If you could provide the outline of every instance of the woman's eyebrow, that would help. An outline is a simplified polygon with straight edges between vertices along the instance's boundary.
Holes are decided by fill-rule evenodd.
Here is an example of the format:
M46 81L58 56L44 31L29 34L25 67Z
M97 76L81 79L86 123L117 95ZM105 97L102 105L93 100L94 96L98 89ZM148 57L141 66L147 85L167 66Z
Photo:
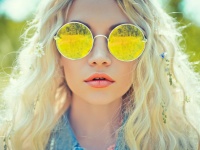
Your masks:
M109 26L109 31L113 30L113 29L119 25L129 23L127 22L123 22L115 24L110 27Z
M91 29L90 25L82 21L78 20L72 20L69 22L77 22L81 23L85 25L90 29Z
M109 31L113 30L115 27L119 25L129 23L127 22L120 22L122 23L118 23L113 25L109 27ZM77 22L81 23L85 25L90 29L91 29L91 26L88 24L82 21L78 20L72 20L69 22Z

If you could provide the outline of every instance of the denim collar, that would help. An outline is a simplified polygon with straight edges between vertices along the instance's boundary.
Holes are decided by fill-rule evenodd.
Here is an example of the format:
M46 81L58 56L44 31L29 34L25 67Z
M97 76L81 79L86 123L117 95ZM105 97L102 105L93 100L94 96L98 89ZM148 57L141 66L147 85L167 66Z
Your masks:
M47 145L46 150L87 150L83 148L82 148L78 142L71 126L68 118L69 114L69 111L66 111L61 118L56 126L53 130L50 136L50 138ZM115 150L122 150L122 146L123 148L123 150L129 150L127 146L126 147L123 137L123 133L121 129L120 132L119 131L117 141L116 145ZM120 149L119 146L119 145L121 145ZM124 124L125 121L122 123ZM127 119L123 119L125 120Z

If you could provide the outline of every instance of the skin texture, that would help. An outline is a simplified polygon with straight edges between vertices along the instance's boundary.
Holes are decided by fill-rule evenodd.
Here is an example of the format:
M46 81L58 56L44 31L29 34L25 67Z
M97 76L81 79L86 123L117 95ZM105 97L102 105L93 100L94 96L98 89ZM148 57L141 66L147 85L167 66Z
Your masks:
M119 127L120 113L120 109L122 102L121 98L128 90L132 83L133 71L137 61L127 62L123 62L116 59L109 53L107 46L107 40L103 37L99 37L95 39L94 45L89 55L79 60L70 60L61 56L61 64L64 69L65 78L68 85L72 92L71 98L72 100L70 111L70 122L80 144L84 147L88 149L102 150L107 148L109 145L114 144L116 139L113 133ZM101 0L74 0L67 17L67 22L74 21L74 20L83 22L88 24L94 36L98 34L102 34L108 36L110 32L109 28L113 25L123 23L130 23L129 19L126 16L120 9L115 1ZM104 88L94 88L83 82L94 73L103 73L109 75L115 82L109 86Z

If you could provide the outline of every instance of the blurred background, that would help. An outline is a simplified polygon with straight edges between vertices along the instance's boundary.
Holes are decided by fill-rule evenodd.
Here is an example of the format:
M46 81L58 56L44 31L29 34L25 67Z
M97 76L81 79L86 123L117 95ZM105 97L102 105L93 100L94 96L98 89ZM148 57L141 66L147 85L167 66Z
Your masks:
M17 52L21 45L21 41L20 36L24 31L26 27L26 22L29 21L34 14L38 4L40 0L0 0L0 88L6 79L6 74L9 74L17 54ZM187 26L183 31L183 35L185 39L183 43L185 53L189 54L189 60L193 65L196 72L200 73L200 0L158 0L160 4L167 12L167 13L175 18L179 21L181 26Z

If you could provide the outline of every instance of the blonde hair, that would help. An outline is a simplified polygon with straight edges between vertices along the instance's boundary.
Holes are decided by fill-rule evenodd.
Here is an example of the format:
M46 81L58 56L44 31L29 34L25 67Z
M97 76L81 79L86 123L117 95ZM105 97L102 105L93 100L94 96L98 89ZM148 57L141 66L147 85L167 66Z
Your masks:
M183 149L200 149L200 140L198 128L198 113L197 111L200 107L198 100L200 100L199 81L199 75L193 72L185 54L183 54L180 45L182 37L176 21L164 12L157 3L149 0L117 0L119 6L132 22L143 29L148 40L145 51L139 59L136 69L133 84L129 91L123 96L124 106L124 112L128 117L126 122L121 129L124 133L124 140L121 144L121 148L125 142L130 149ZM24 34L24 44L18 57L16 65L21 72L9 85L5 90L3 97L6 103L5 112L0 114L4 119L0 120L0 136L5 137L4 143L11 149L15 150L28 149L45 149L49 139L50 134L62 114L69 107L70 102L66 97L70 96L70 91L65 82L63 73L59 62L60 56L53 41L53 38L58 29L66 22L66 15L73 0L60 1L62 0L51 1L43 1L40 6L39 10L35 17ZM33 54L39 41L44 47L45 55L40 58ZM167 57L169 61L166 61L159 56L162 52L167 52ZM28 37L31 31L33 35ZM173 76L171 86L171 74ZM190 102L188 103L188 97L190 98ZM166 72L166 66L169 70Z

